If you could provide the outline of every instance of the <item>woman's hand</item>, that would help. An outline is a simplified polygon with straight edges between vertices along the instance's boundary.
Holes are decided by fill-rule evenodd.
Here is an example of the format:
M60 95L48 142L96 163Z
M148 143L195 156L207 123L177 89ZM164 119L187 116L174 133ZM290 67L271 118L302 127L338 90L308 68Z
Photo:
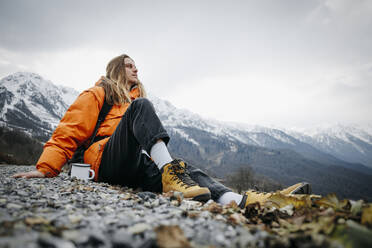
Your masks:
M33 171L27 172L17 173L12 176L14 178L43 178L46 176L43 173L37 170L35 170Z

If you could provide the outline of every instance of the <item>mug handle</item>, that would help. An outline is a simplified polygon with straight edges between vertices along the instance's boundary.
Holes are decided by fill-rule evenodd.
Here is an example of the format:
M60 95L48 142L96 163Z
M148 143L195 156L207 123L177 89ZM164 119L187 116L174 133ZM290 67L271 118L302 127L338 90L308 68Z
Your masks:
M91 169L88 170L93 174L88 178L90 180L94 178L95 176L95 171Z

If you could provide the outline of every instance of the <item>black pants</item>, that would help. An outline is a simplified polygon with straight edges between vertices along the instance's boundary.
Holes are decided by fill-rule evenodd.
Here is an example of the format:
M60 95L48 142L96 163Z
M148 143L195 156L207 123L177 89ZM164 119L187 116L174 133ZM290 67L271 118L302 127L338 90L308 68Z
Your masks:
M145 191L162 192L161 174L156 164L141 150L145 150L149 155L152 146L161 138L167 144L169 141L169 136L160 121L151 102L145 98L138 98L132 102L123 116L115 131L107 143L103 152L101 163L99 170L98 181L135 188L140 187ZM214 180L199 169L189 165L187 168L191 178L202 187L207 187L211 191L212 199L217 200L222 194L231 190L220 183Z

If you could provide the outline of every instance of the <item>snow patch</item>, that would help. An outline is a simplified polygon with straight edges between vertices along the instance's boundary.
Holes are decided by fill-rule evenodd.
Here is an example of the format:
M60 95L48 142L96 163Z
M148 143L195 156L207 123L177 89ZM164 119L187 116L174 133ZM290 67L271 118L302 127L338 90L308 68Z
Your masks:
M182 137L188 141L192 143L197 146L201 145L193 139L189 137L189 135L182 130L177 128L173 128L174 131L176 132Z

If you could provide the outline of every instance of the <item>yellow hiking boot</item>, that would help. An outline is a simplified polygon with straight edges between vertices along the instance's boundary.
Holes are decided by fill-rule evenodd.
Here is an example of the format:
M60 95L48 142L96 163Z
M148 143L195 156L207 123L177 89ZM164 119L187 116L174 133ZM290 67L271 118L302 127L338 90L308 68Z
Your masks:
M240 208L244 208L248 205L257 202L261 204L259 205L264 205L264 204L273 194L273 192L258 192L254 190L248 190L243 196L243 198L239 205ZM310 184L305 182L301 182L286 188L278 192L284 195L304 195L311 194L311 188Z
M292 194L311 194L311 186L309 183L305 182L301 182L286 188L279 192L285 195Z
M204 187L200 187L197 183L192 180L186 169L186 164L182 160L176 159L171 162L163 166L161 170L162 174L162 184L164 193L171 191L175 191L182 192L185 198L191 198L197 201L208 201L211 196L209 189Z
M239 205L240 208L244 209L247 205L258 202L262 207L267 200L267 199L271 197L273 193L259 192L258 192L254 190L249 190L244 193L243 198Z

